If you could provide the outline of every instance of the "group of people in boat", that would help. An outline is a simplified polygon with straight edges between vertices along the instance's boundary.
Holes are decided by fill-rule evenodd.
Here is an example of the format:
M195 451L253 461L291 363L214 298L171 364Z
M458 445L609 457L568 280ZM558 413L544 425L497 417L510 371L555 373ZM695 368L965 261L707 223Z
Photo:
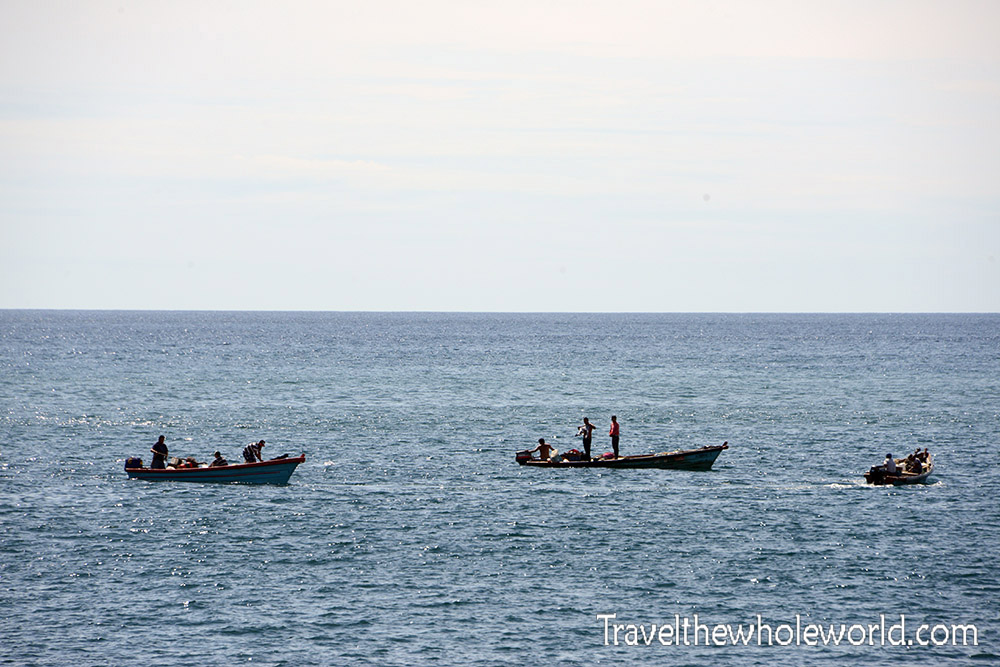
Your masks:
M169 450L165 442L165 436L161 435L153 445L150 450L153 455L150 467L152 469L177 469L207 467L217 467L228 466L229 462L221 455L220 451L215 451L213 455L214 459L210 462L200 462L194 457L179 458L169 456ZM262 450L265 445L265 439L245 446L242 452L245 463L263 462ZM139 464L141 468L141 459Z
M528 453L538 452L541 460L551 460L557 462L563 460L591 460L591 452L593 432L597 428L587 417L583 417L583 424L577 428L577 437L582 437L583 443L583 452L573 449L561 454L552 446L545 442L545 438L539 438L537 446ZM616 416L612 414L609 434L613 451L613 458L619 458L620 425ZM602 458L612 458L609 454L604 454Z
M886 459L879 468L885 475L897 475L901 473L920 474L924 471L925 467L928 463L930 457L928 449L924 448L921 452L919 448L905 458L895 459L890 452L886 455Z

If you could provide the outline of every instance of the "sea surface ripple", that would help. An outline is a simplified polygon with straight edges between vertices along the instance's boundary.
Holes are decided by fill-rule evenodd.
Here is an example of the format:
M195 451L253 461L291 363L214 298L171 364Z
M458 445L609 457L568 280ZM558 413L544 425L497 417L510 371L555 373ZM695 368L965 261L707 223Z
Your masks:
M4 611L0 663L23 665L298 665L883 664L889 660L925 665L995 662L1000 658L1000 470L1000 317L991 315L671 315L0 311L0 607ZM663 646L606 643L602 613L622 624L674 623L675 615L711 624L829 624L920 623L977 625L979 646ZM267 439L266 455L307 454L288 486L193 485L128 481L122 469L126 456L142 456L162 433L173 453L207 459L216 448L233 461L247 442ZM561 449L580 446L575 427L588 415L599 427L595 450L608 450L607 424L614 413L622 424L622 453L634 454L731 443L711 471L524 469L513 456L543 436ZM938 471L927 486L868 488L860 475L889 452L900 456L920 446L934 453Z

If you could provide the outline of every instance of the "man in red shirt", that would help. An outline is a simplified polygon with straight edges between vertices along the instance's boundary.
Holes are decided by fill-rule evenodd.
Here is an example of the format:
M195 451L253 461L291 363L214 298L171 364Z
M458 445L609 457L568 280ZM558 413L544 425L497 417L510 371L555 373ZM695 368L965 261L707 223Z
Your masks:
M609 434L615 458L619 458L619 438L620 428L615 415L611 416L611 424Z

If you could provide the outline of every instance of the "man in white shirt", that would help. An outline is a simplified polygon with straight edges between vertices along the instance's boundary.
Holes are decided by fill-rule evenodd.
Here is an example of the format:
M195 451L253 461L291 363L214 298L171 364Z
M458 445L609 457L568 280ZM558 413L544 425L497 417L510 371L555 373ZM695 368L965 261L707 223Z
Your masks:
M894 475L898 472L896 464L891 454L887 454L884 466L886 473Z

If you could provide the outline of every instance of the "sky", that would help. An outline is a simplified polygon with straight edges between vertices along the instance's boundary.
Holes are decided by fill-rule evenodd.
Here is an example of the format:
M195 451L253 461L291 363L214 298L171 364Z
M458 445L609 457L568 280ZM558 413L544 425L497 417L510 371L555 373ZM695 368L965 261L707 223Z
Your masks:
M582 0L274 2L0 0L0 308L232 310L687 312L1000 312L1000 3L989 0L690 1Z

